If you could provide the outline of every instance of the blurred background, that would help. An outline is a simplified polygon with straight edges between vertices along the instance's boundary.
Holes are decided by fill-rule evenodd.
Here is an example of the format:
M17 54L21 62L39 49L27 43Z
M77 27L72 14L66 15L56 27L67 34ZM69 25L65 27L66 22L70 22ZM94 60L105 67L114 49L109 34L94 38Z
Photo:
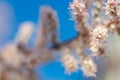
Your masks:
M19 25L24 22L29 21L34 23L35 27L34 34L33 34L31 39L29 43L29 44L32 48L33 43L34 42L32 42L35 36L37 30L37 26L36 26L38 22L39 18L39 11L40 7L44 5L48 5L52 7L52 8L56 10L59 18L59 33L60 31L59 40L62 41L67 40L73 38L76 34L75 30L74 29L74 21L70 20L71 16L68 9L69 3L71 0L37 0L0 0L0 47L1 47L6 44L12 41L16 35L17 32L19 28ZM81 71L76 72L69 75L67 74L65 74L65 70L61 63L59 59L57 59L53 61L48 62L50 63L40 65L36 68L36 72L38 76L39 77L43 79L41 80L84 80L88 79L84 77Z

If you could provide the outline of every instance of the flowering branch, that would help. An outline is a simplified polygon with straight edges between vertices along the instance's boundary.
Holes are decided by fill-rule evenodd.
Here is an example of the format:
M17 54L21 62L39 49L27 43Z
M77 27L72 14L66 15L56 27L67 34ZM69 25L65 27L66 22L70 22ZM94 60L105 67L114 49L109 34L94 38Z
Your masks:
M106 2L103 0L74 0L70 4L70 8L71 14L72 14L76 24L75 28L78 33L77 36L70 40L60 43L59 44L57 31L58 27L58 21L57 14L51 7L47 6L41 7L40 12L41 13L40 18L38 25L39 27L37 36L35 44L33 48L30 48L28 45L29 40L31 35L32 35L34 24L31 22L26 22L20 25L20 29L14 41L4 47L3 48L0 53L0 80L19 80L19 76L21 80L36 80L36 76L34 72L34 68L38 65L44 62L46 62L54 59L54 55L56 51L61 53L61 60L63 64L66 69L66 73L69 73L79 70L79 69L83 71L85 76L92 77L96 77L97 67L96 63L94 62L94 58L98 57L102 55L105 55L107 46L107 42L106 40L108 36L109 38L109 34L113 33L118 33L119 36L120 34L120 2L115 0L107 0ZM88 10L93 1L94 3L94 10L90 12ZM90 26L89 24L88 26L89 21L88 21L90 17L91 18L90 14L93 14L93 19ZM100 12L104 11L105 9L105 14L101 15ZM16 75L16 77L14 77L10 74ZM104 16L103 19L105 20L102 20L101 16ZM102 6L104 2L105 2L104 8L103 6ZM89 51L91 52L87 52L87 50Z

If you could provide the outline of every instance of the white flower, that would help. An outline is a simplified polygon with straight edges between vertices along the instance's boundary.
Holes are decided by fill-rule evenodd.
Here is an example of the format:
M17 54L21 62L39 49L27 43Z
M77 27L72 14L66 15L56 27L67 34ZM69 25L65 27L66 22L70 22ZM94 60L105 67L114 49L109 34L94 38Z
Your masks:
M95 64L91 58L88 57L84 59L81 64L82 64L81 67L81 68L84 73L84 75L89 76L87 77L91 76L96 77L96 74L95 73L97 72L97 68Z
M71 2L70 5L70 9L73 11L70 11L74 14L72 15L88 15L86 11L86 8L85 3L79 0L73 0L72 4Z
M66 69L66 73L70 74L72 72L77 70L78 68L78 63L76 59L70 54L69 55L68 51L65 50L65 52L67 53L63 54L62 59L63 65L64 65Z
M100 55L100 54L104 54L105 52L104 44L103 44L108 36L108 30L105 26L101 25L97 25L91 32L90 42L89 46L90 44L90 49L92 52L94 57L95 56Z
M93 39L98 40L102 41L105 40L105 39L108 35L108 29L103 25L98 25L92 30L91 35L92 39L95 40Z

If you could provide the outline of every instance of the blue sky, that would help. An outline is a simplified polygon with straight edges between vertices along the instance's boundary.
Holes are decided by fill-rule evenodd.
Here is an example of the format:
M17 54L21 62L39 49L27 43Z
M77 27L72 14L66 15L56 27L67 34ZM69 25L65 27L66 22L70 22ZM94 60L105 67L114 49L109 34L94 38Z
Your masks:
M14 12L12 14L15 16L11 16L14 18L13 23L14 24L10 25L12 27L7 27L7 30L10 31L11 31L8 36L3 36L5 37L7 37L2 39L0 36L1 40L0 44L8 42L12 40L13 40L14 37L19 27L18 28L19 24L20 24L25 21L31 21L35 23L36 25L38 21L39 11L40 6L45 5L49 5L54 9L57 11L59 19L59 21L60 31L59 29L60 34L59 39L62 41L70 39L76 35L76 33L74 29L74 21L70 20L71 17L68 9L69 2L72 0L0 0L0 3L4 2L8 2L6 3L9 4L12 9L10 9ZM64 72L65 72L64 68L60 62L61 61L53 61L47 64L45 64L37 68L36 71L38 74L39 76L41 73L42 80L85 80L85 78L81 72L81 71L76 72L78 73L74 73L70 75L65 74Z

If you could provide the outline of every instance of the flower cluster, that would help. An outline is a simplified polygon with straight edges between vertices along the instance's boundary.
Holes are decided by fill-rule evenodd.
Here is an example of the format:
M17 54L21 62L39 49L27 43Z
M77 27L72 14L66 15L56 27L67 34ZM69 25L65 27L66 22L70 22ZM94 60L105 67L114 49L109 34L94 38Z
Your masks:
M79 15L82 16L80 15L84 16L88 16L88 13L86 11L86 6L84 1L78 0L74 0L73 3L70 3L70 7L72 14L76 15L75 16Z
M81 64L81 69L84 73L84 75L89 76L97 77L96 76L95 72L96 73L97 72L97 68L96 65L91 58L88 57L84 59Z
M62 61L64 65L66 68L66 73L70 73L69 74L72 72L77 70L78 68L78 63L76 59L70 54L69 55L69 50L64 50L63 54L64 52L62 59Z
M82 0L73 0L72 4L71 2L70 4L70 8L72 12L72 14L75 18L76 24L77 22L76 28L79 34L71 43L68 44L72 44L67 46L69 51L71 53L70 51L75 51L75 53L80 53L78 54L74 54L74 56L79 56L76 59L78 63L76 64L79 64L81 68L80 68L84 73L84 75L89 76L96 77L97 68L95 63L94 62L94 58L103 55L105 55L107 48L107 39L109 36L109 34L118 32L119 31L119 27L117 26L120 26L119 22L120 22L119 18L120 14L120 5L119 1L109 0L106 2L106 6L105 8L106 12L105 14L102 14L102 12L104 6L102 6L102 0L95 1L92 3L91 1L91 5L94 5L94 9L89 12L91 15L91 11L93 14L93 18L94 18L91 25L88 25L89 22L87 21L88 16L85 14L88 14L89 15L87 11L88 7L89 7L87 2L89 2L90 1ZM74 67L72 68L74 69L68 69L69 63L71 63L75 60L68 60L68 61L64 59L63 63L65 64L66 62L65 68L70 71L67 72L74 72L72 71L78 69ZM111 19L106 19L106 13L110 15L114 18ZM86 48L92 52L87 53ZM76 46L74 46L74 48L70 45L75 45L73 44L76 44ZM77 46L78 44L76 43L79 43L80 46L79 47ZM101 13L103 16L104 17L101 17ZM102 18L104 19L106 20L102 20ZM89 26L93 25L92 26L92 27ZM69 58L71 58L70 55ZM67 57L66 59L68 59ZM98 12L95 12L96 11Z
M66 69L66 73L70 74L72 72L76 71L80 69L85 73L83 74L89 77L90 76L96 77L96 74L95 73L97 72L97 68L95 63L94 62L91 57L85 56L81 56L81 58L79 59L75 58L69 51L69 49L63 49L62 52L63 56L62 54L62 60L63 64Z
M106 14L108 14L116 16L120 16L120 2L115 0L108 0L106 4L105 10L106 8Z
M103 42L104 44L105 40L108 36L108 30L104 25L100 25L100 24L96 26L94 27L96 28L93 28L90 35L91 35L90 38L90 49L94 54L92 55L96 56L94 55L104 54L105 51L103 47ZM102 54L102 52L103 52L103 53Z

